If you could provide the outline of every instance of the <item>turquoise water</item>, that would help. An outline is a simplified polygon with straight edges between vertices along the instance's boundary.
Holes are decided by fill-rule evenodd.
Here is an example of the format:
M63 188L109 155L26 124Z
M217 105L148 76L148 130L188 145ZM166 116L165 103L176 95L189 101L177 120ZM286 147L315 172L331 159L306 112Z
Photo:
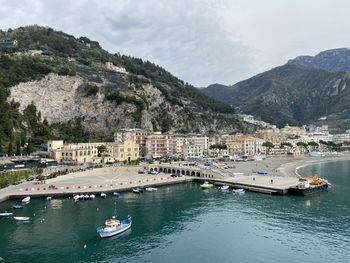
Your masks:
M336 162L303 168L301 172L305 174L317 173L331 181L333 186L328 192L320 193L308 197L274 196L251 193L240 194L223 193L215 189L201 190L197 184L191 183L162 187L156 192L140 194L124 193L118 198L110 197L74 203L72 199L55 199L48 203L40 199L32 200L25 209L15 211L16 215L33 216L29 223L16 222L11 219L0 219L0 256L3 262L302 262L350 262L349 248L350 242L350 174L350 162ZM113 213L115 199L121 219L131 213L133 217L132 230L120 236L100 240L95 231L96 227L102 224ZM14 200L0 204L0 211L10 210Z

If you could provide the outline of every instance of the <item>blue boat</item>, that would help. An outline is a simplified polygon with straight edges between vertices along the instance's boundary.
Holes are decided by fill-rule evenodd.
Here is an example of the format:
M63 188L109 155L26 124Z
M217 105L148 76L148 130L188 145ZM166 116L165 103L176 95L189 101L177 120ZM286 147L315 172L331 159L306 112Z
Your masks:
M113 192L113 196L119 197L120 194L117 192Z
M131 216L128 216L127 219L125 219L121 221L117 220L115 216L114 215L111 219L107 219L105 222L105 225L97 228L97 233L101 236L99 237L104 238L114 236L122 233L131 228L132 223Z
M23 209L24 207L24 206L19 204L15 204L11 207L13 207L13 209Z

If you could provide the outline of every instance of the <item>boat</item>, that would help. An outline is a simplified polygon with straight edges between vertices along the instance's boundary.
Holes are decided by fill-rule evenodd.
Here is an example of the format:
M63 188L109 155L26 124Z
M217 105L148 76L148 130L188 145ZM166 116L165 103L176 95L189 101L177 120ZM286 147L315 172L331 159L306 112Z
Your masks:
M113 192L113 196L119 197L117 196L121 195L117 192Z
M24 206L19 204L15 204L11 207L13 207L13 209L23 209L24 207Z
M141 187L136 187L138 188L134 188L131 190L135 193L142 193L146 190L145 189Z
M99 195L103 198L106 198L106 193L102 193Z
M235 193L239 193L240 194L245 192L246 191L242 188L237 188L239 189L233 189L234 194Z
M22 203L29 203L31 198L29 197L31 196L29 196L25 197L23 200L22 198Z
M127 219L123 219L122 221L117 220L115 216L114 215L111 219L107 219L105 222L105 225L97 228L97 233L101 236L99 237L104 238L114 236L122 233L131 228L132 223L131 216L128 216Z
M90 199L94 199L95 197L94 193L93 195L92 193L89 197Z
M308 195L318 192L324 191L328 189L329 183L326 179L320 178L317 176L313 176L311 179L306 177L307 178L300 178L299 181L295 187L292 187L288 190L288 194L295 195L305 196Z
M13 215L13 213L11 212L2 212L1 214L0 212L0 217L8 217Z
M52 199L51 195L50 197L49 195L47 198L46 196L46 201L51 201Z
M157 188L149 187L144 189L146 190L144 191L152 192L153 191L157 191Z
M77 201L81 198L80 197L79 195L75 195L74 197L73 195L73 199L76 201Z
M228 185L224 185L218 188L222 191L226 191L229 190L229 186Z
M15 220L20 221L27 221L31 218L29 217L13 217Z
M199 186L202 187L200 188L206 189L214 187L212 186L214 185L210 183L206 181L207 182L205 182Z

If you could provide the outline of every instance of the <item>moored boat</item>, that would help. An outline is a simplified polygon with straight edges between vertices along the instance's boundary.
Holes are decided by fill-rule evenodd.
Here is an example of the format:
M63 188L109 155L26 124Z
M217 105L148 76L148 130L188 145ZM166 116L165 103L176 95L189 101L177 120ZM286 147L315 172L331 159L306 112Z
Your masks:
M246 191L242 188L237 188L239 189L233 189L233 192L236 193L241 194L245 192Z
M144 189L149 192L156 191L158 190L156 189L158 188L148 187Z
M134 188L131 190L135 193L142 193L146 190L145 189L141 187L136 187L138 188Z
M329 185L328 181L324 179L317 176L313 176L310 180L310 178L300 178L299 181L296 186L289 189L288 194L295 195L299 195L304 196L323 191L327 190Z
M51 201L52 199L51 195L50 197L49 195L47 198L46 196L46 201Z
M30 202L30 198L31 200L30 196L25 197L23 200L22 198L22 203L26 203Z
M27 221L31 218L29 217L13 217L15 220L20 221Z
M228 185L224 185L218 188L222 191L226 191L229 190L229 186Z
M93 195L92 193L89 197L90 199L94 199L95 197L94 193Z
M103 198L106 198L106 193L102 193L99 195Z
M117 196L121 195L117 192L113 192L113 196L119 197Z
M1 214L0 212L0 217L8 217L13 215L13 213L11 212L2 212Z
M23 209L24 207L24 206L19 204L15 204L11 207L13 207L13 209Z
M206 181L207 182L205 182L199 186L202 187L200 188L206 189L214 187L212 186L214 185L210 183Z
M105 225L97 228L97 232L100 236L102 238L114 236L124 232L125 231L131 228L132 223L131 216L128 216L127 219L123 219L122 221L117 220L114 215L112 218L105 221Z

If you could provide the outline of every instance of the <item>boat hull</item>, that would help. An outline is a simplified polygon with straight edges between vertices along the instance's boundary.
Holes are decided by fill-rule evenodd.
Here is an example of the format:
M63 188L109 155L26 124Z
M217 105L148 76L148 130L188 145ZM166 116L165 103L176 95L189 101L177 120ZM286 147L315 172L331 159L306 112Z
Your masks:
M102 227L101 229L97 229L97 233L99 234L101 238L105 238L114 236L122 233L131 228L132 222L131 220L128 224L123 224L120 228L116 228L116 229L109 231L105 231Z
M301 188L294 187L289 189L288 194L293 195L306 196L317 192L321 192L327 190L328 188L328 183L323 183L323 184L306 188L303 189Z

